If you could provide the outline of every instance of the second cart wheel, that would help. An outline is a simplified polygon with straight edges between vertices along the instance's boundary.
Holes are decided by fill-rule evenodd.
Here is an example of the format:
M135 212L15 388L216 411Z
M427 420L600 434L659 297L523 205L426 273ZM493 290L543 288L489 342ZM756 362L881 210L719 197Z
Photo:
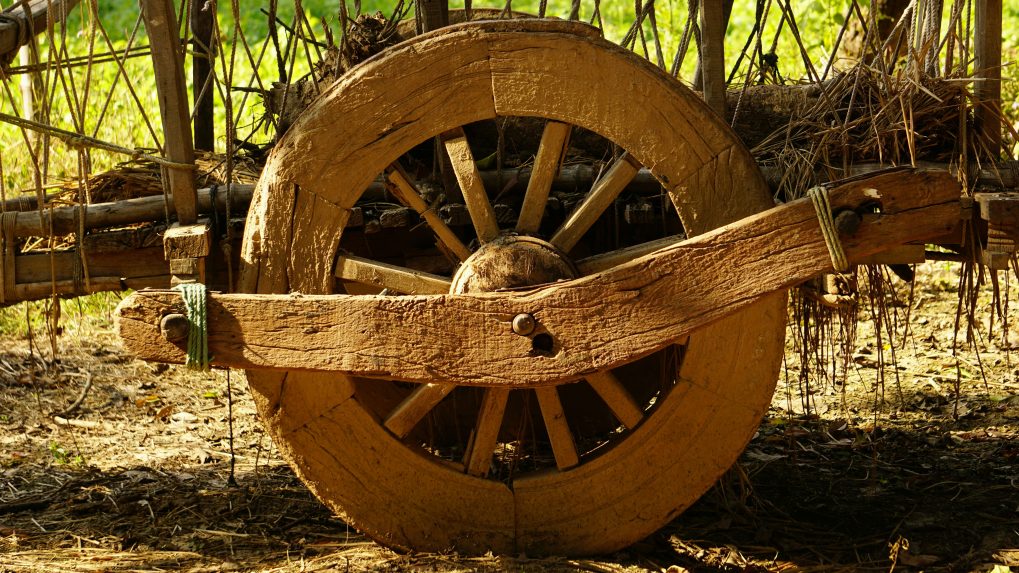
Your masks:
M593 273L644 249L613 251L582 259L596 242L587 232L641 166L647 167L672 197L687 235L701 233L772 206L770 195L749 153L730 130L691 92L642 59L597 37L591 29L576 23L516 22L463 24L395 46L353 70L318 98L275 148L257 188L245 232L241 290L260 293L338 293L346 280L375 284L393 293L467 292L523 287ZM438 380L422 385L321 373L248 371L260 413L284 456L317 497L383 544L415 550L579 555L613 551L652 533L700 497L738 457L769 405L783 350L785 294L775 294L690 336L687 341L662 341L662 350L631 363L538 389L457 388ZM348 255L339 249L350 210L379 173L385 173L394 194L423 212L442 249L459 266L437 276ZM546 120L531 179L516 222L500 227L478 176L464 125L509 116ZM561 225L543 234L540 222L550 184L571 129L592 131L624 150ZM457 235L429 212L402 165L415 147L433 141L448 155L473 223L472 236ZM554 350L555 340L521 316L513 328L534 340L535 356ZM623 307L590 320L626 320ZM378 354L400 355L401 348L377 348Z

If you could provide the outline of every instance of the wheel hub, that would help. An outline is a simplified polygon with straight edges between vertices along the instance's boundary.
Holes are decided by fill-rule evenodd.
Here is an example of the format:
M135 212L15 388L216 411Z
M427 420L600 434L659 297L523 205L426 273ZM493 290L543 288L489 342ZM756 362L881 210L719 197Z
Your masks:
M578 271L572 262L559 249L547 242L533 237L508 235L484 244L460 266L453 278L449 294L461 294L475 292L485 292L534 286L578 277Z

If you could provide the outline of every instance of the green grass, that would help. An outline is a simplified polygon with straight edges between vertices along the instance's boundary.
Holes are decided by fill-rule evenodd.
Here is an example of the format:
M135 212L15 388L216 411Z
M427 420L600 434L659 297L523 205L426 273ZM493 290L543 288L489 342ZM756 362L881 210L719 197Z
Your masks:
M61 75L47 74L52 112L50 122L63 129L76 130L83 124L86 133L129 148L154 148L162 137L158 116L158 104L147 56L127 60L124 70L134 85L136 96L131 94L117 65L110 63L99 65L90 73L84 66L66 71ZM102 28L117 51L125 49L138 22L137 5L123 0L98 0L96 14L89 13L90 3L81 3L54 42L42 41L43 52L61 51L71 55L87 56L92 46L97 53L108 50ZM845 14L848 0L791 0L808 56L819 70L823 68ZM33 165L27 150L29 143L17 128L0 124L0 146L3 150L0 183L8 194L32 187ZM270 45L259 65L255 65L242 50L232 51L227 45L219 62L221 76L233 58L235 84L267 87L277 79L275 52ZM665 60L670 63L685 25L687 9L685 0L660 1L656 11ZM727 61L731 64L746 42L754 23L753 2L742 1L735 8L726 38ZM620 42L634 18L632 2L605 0L600 10L607 39ZM243 2L241 28L257 59L268 32L268 18L256 8L268 2ZM791 33L780 34L774 47L782 74L789 80L806 76L802 55ZM322 40L326 26L337 36L338 4L333 0L304 0L302 6L316 35ZM62 143L55 143L46 168L51 181L73 179L78 172L79 154ZM244 101L238 124L239 133L251 133L264 116L259 96L234 93L235 107ZM1019 7L1006 7L1005 44L1007 57L1015 59L1019 42ZM16 77L0 90L0 110L10 113L22 105ZM223 37L231 38L234 30L230 2L218 3ZM123 158L103 152L91 152L92 171L108 168ZM364 12L380 11L389 16L396 4L390 0L366 0L361 4ZM766 52L774 40L779 21L776 8L763 33ZM567 17L570 7L570 0L549 0L548 15ZM221 135L226 123L222 94L216 91L217 126ZM518 0L512 4L516 11L538 13L538 0ZM1006 84L1006 110L1016 109L1017 83ZM290 23L294 17L294 3L281 2L278 19ZM691 48L680 76L690 78L696 61L696 48ZM645 45L638 41L636 51L643 54L646 48L654 60L654 41L646 25ZM293 67L296 78L308 72L309 63L302 51ZM581 19L592 19L593 1L584 1ZM475 7L502 7L501 3L474 2ZM142 26L133 45L146 44ZM255 136L265 142L272 136L264 132ZM216 145L223 150L226 142L221 136ZM451 8L462 8L462 3L452 2ZM249 80L262 77L261 85ZM287 31L279 29L285 41Z

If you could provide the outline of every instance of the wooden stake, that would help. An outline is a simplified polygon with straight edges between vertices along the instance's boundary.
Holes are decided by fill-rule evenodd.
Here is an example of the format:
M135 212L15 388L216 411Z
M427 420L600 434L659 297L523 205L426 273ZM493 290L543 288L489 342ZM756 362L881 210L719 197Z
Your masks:
M700 60L700 66L703 82L703 96L708 105L721 117L727 117L726 110L726 103L724 49L724 42L726 22L724 5L719 1L707 0L700 3L701 25L702 33Z
M192 74L194 109L194 140L196 149L207 151L215 151L214 86L210 82L213 58L216 52L213 45L214 33L215 4L204 0L193 0L190 12L190 23L193 39Z
M190 126L190 109L187 97L176 17L172 0L141 0L142 13L150 43L164 136L163 155L181 167L166 167L168 177L164 183L167 194L173 196L178 219L181 224L193 224L197 218L197 206L194 165L194 151Z
M975 82L974 93L976 122L979 136L991 159L997 160L1001 152L1001 69L1002 19L1003 11L1002 0L975 0Z

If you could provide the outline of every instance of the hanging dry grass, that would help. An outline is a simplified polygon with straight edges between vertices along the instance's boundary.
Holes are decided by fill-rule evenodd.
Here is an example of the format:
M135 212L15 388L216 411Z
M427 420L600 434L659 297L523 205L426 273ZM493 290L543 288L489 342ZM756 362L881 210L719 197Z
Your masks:
M968 126L970 119L966 114L968 78L959 77L940 78L928 76L916 67L903 67L891 75L871 65L861 64L822 85L813 103L785 127L772 133L752 150L767 172L781 174L771 182L778 198L786 200L796 198L815 185L849 176L854 165L873 163L885 166L898 165L916 165L921 162L956 163L960 155L961 130Z

